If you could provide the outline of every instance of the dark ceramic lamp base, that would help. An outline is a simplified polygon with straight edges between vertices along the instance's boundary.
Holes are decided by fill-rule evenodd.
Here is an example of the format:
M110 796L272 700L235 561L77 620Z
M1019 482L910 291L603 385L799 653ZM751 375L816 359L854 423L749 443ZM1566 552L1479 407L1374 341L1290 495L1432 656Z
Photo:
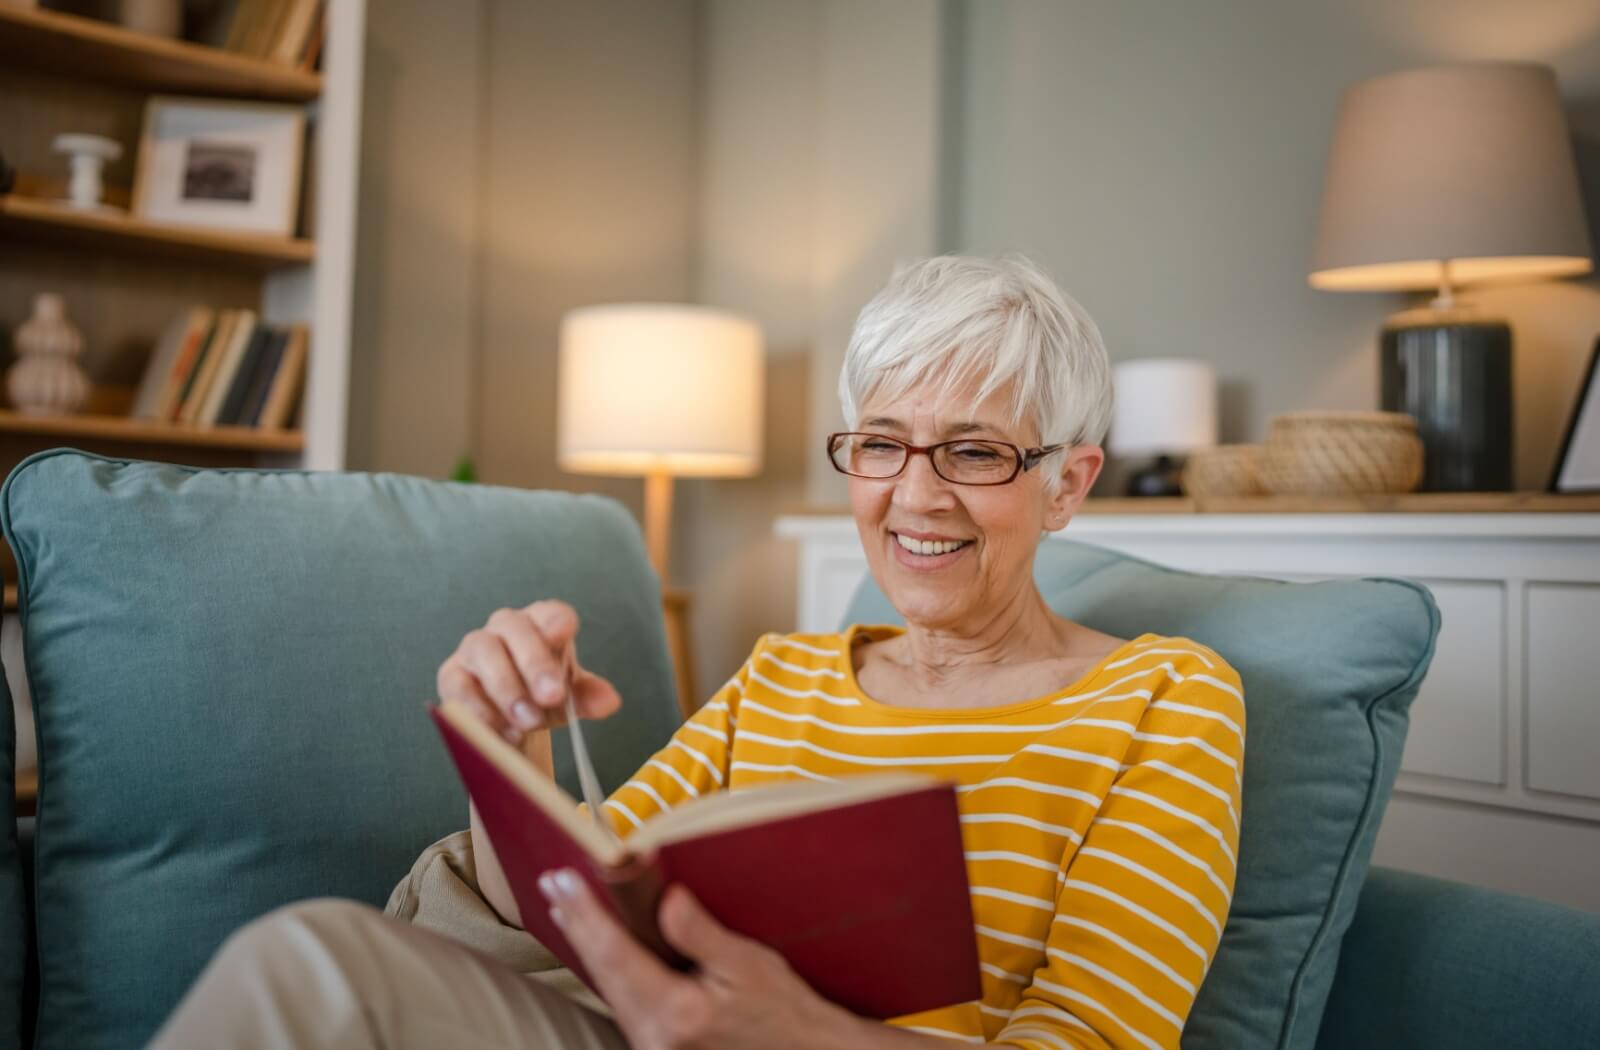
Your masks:
M1511 489L1512 419L1511 332L1506 322L1463 318L1440 310L1436 315L1439 323L1428 323L1429 311L1413 311L1390 320L1380 335L1381 409L1415 416L1424 447L1425 467L1421 492L1507 491Z
M1128 497L1174 497L1183 495L1180 481L1181 469L1177 460L1170 456L1159 456L1154 464L1132 475L1128 481L1126 493Z

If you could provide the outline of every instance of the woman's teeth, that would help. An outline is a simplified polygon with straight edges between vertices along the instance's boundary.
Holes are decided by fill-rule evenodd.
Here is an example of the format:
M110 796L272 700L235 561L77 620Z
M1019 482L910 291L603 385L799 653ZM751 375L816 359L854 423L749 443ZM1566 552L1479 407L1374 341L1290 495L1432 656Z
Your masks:
M939 541L914 539L898 534L894 534L896 542L903 548L913 553L923 555L937 555L951 552L969 544L971 540L959 540Z

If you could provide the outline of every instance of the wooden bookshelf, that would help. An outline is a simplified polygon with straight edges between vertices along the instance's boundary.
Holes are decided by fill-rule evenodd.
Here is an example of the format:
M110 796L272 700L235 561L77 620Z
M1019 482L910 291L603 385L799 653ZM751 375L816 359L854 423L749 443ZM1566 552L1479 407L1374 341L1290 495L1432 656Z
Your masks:
M0 198L0 233L57 242L70 240L94 247L138 254L226 264L262 271L308 264L315 259L315 244L305 239L199 229L149 222L118 211L82 211L55 202L14 195Z
M320 74L195 43L167 39L134 32L106 22L47 10L27 9L0 3L0 59L65 77L125 84L151 91L171 91L191 94L307 102L319 97L324 87Z
M127 417L91 414L40 416L0 410L0 433L42 435L94 442L101 441L193 447L266 453L298 453L303 449L304 441L301 431L231 426L198 426L149 421Z
M7 612L15 611L18 606L18 590L16 585L8 583L3 587L3 609Z

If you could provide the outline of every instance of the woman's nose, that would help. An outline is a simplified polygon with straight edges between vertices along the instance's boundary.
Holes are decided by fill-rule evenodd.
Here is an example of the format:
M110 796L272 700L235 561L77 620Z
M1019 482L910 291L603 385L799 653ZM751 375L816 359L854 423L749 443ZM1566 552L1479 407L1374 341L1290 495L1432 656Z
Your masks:
M937 474L928 455L915 454L910 457L902 473L896 478L893 501L896 505L910 509L924 510L948 506L955 502L951 484Z

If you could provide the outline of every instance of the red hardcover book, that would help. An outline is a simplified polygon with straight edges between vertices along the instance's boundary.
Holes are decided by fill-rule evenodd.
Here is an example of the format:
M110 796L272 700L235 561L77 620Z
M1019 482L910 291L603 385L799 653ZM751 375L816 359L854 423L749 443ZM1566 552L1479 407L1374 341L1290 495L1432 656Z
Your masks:
M611 911L668 964L683 970L689 965L664 940L655 921L662 893L671 883L682 883L726 927L773 947L817 993L861 1016L885 1019L981 998L979 962L954 785L919 775L871 775L830 782L801 781L708 795L650 819L619 845L597 827L556 783L474 716L448 704L428 708L479 812L515 898L525 928L599 994L599 990L551 919L536 880L550 868L573 867Z

